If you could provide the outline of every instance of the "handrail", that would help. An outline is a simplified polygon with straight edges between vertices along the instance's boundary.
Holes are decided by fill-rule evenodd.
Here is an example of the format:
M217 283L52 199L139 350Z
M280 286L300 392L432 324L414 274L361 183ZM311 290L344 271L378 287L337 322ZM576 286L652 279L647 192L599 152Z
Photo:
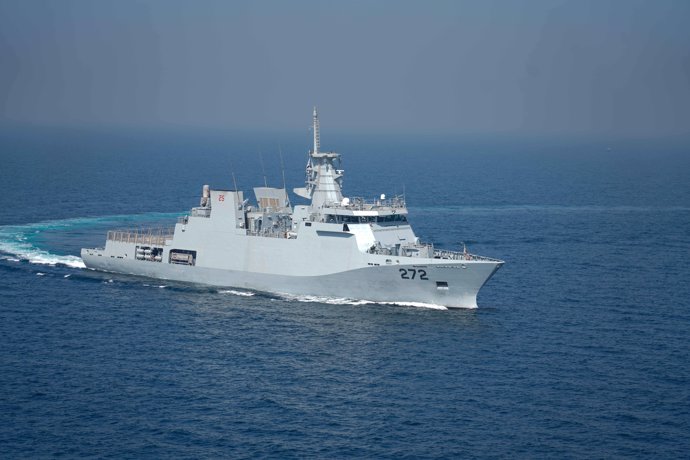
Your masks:
M246 233L247 236L270 237L268 238L284 238L284 239L288 238L288 231L284 230L276 231L253 231L247 230Z
M334 207L357 210L366 210L375 207L388 207L396 209L405 208L406 204L404 198L401 196L396 196L392 198L372 200L368 200L361 197L353 197L349 198L349 202L344 206L341 202L332 207Z
M166 244L166 241L172 239L174 235L174 228L149 228L151 229L133 230L112 230L107 232L107 240L111 241L129 243L162 246Z
M442 249L435 249L433 255L434 253L434 258L442 259L455 260L482 261L499 262L499 259L494 259L489 257L481 256L467 252L454 251Z

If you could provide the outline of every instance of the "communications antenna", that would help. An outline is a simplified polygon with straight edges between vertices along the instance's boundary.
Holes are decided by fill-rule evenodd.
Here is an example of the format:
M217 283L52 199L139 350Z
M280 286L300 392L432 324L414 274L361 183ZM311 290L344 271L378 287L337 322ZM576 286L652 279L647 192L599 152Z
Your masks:
M235 196L236 194L235 201L236 203L239 202L239 193L238 189L235 175L234 170L232 167L232 162L230 165L231 172L231 176L232 178L235 191Z
M281 168L281 172L283 181L283 189L285 190L285 194L287 199L287 207L291 206L289 196L287 192L285 175L284 160L283 162L282 149L280 145L279 146L279 155Z
M265 168L262 153L260 148L258 151L260 161L265 187L268 188L267 182L267 178Z

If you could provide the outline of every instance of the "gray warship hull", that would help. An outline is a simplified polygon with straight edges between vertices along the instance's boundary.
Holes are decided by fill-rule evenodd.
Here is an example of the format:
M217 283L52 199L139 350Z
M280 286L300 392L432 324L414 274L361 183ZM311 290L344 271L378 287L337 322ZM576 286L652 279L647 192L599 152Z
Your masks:
M478 291L500 266L499 262L483 261L468 261L458 264L419 260L410 265L398 264L360 267L336 273L303 275L252 272L246 270L170 264L146 264L136 260L108 256L95 250L83 249L82 258L87 267L103 271L168 280L194 283L227 288L240 288L271 293L299 296L307 295L332 298L366 300L374 302L407 304L412 303L439 305L451 308L476 308Z
M98 270L223 287L242 288L279 294L319 296L396 303L419 303L461 308L476 308L478 291L504 262L460 251L442 250L421 242L408 222L404 196L386 200L385 194L372 201L342 196L341 184L344 171L339 168L340 154L320 151L318 117L314 109L314 148L310 151L306 171L305 187L294 189L296 195L311 200L309 205L292 206L285 188L258 187L254 189L256 204L251 206L242 191L203 188L200 205L178 220L174 228L140 231L109 231L103 248L82 248L81 255L86 267Z

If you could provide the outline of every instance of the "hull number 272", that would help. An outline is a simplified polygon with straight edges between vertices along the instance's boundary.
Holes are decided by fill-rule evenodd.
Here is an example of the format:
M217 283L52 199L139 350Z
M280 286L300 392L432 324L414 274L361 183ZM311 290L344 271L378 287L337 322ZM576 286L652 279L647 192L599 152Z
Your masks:
M422 280L428 280L427 274L425 270L421 269L407 269L401 268L399 270L402 279L410 279L414 280L416 278Z

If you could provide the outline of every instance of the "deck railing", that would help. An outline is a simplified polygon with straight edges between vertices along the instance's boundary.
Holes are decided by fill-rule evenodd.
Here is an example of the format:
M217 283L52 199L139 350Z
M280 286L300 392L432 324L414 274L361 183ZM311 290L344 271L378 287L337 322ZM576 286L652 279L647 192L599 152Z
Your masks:
M494 261L498 262L499 260L488 257L472 254L468 252L453 251L449 250L437 249L433 253L435 258L441 259L456 260L481 261Z
M420 243L420 244L409 245L400 247L383 247L378 245L371 248L368 252L373 254L388 255L402 257L429 257L437 259L454 260L479 261L500 262L500 260L474 254L465 251L461 252L442 249L437 249L431 244Z
M347 205L338 204L334 207L341 207L354 210L367 210L379 207L387 207L396 209L405 208L406 204L404 198L401 196L394 196L396 197L375 200L365 199L361 197L350 197Z
M166 241L172 239L174 234L174 228L150 228L152 229L130 230L118 230L108 231L107 240L111 241L146 245L157 246L161 246L165 245Z
M289 232L285 230L273 231L255 231L247 230L246 233L249 236L254 236L274 238L290 238Z

